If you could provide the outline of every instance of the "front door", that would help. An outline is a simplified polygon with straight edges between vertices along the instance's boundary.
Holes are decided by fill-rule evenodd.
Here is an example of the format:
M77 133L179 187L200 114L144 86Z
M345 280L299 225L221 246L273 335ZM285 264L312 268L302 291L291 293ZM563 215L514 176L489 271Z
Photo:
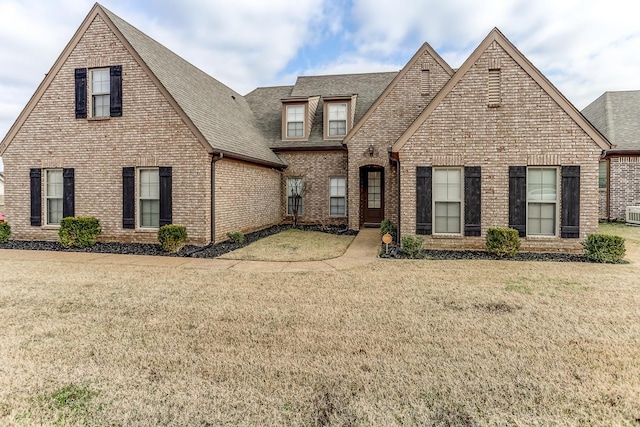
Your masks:
M384 169L381 167L366 167L361 169L361 203L362 221L365 226L378 226L384 217Z

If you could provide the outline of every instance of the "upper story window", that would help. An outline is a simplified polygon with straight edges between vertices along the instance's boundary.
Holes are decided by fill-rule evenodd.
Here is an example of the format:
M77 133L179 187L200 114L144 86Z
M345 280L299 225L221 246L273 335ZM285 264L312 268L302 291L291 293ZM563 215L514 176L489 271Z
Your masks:
M88 116L98 118L122 116L122 66L117 65L108 67L92 69L82 68L75 69L75 115L77 119L84 119Z
M95 69L91 71L91 105L92 117L110 117L110 76L109 69Z
M295 105L286 105L286 138L303 138L305 135L305 105L301 104Z
M347 133L347 103L330 103L327 105L328 119L328 133L329 137L338 136L345 136Z

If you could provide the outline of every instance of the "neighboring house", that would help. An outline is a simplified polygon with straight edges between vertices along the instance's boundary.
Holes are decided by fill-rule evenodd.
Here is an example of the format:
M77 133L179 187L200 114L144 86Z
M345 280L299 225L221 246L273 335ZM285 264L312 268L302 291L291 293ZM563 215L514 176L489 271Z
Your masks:
M607 150L600 164L599 190L600 194L600 218L610 220L624 220L626 207L640 205L640 90L634 91L622 91L606 92L581 111L584 116L611 142L612 148Z
M6 169L12 177L6 211L15 239L55 239L58 220L67 215L96 216L103 222L103 240L153 242L157 228L166 223L185 224L193 244L223 240L230 231L247 231L292 219L296 207L300 222L347 225L350 229L378 225L384 217L394 221L403 235L425 234L426 246L444 248L481 248L489 226L512 226L521 232L524 250L579 250L579 239L597 230L598 162L602 151L611 148L607 141L499 31L495 28L456 72L426 43L399 72L301 77L291 86L259 88L243 97L191 65L105 9L96 4L0 145Z

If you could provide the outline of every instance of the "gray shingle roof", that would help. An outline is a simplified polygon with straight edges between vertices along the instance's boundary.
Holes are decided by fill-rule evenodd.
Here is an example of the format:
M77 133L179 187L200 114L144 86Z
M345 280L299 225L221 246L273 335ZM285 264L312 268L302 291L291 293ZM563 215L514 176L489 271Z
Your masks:
M102 8L107 15L201 133L214 150L263 163L278 165L285 165L284 161L270 149L245 98L188 62L103 7Z
M615 145L612 149L616 151L623 150L640 150L640 90L634 91L622 91L606 92L582 110L582 114L613 144Z
M317 108L308 141L282 141L281 137L282 109L281 99L288 97L330 96L357 95L355 109L354 123L358 122L397 74L396 72L316 76L302 76L298 78L294 86L288 86L259 88L249 93L246 97L257 118L259 124L269 143L272 148L285 148L342 147L342 141L324 141L322 128L323 124L323 101L321 97Z

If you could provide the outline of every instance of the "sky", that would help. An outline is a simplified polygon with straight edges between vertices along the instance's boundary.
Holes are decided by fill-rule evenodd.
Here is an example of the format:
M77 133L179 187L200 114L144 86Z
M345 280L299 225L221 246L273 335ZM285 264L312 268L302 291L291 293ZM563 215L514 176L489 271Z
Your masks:
M635 0L303 0L139 0L102 0L102 5L217 79L243 95L260 86L294 84L296 76L399 70L426 40L453 68L458 68L493 27L497 27L578 109L582 109L606 91L640 89L640 26L637 19L640 3ZM94 4L87 0L0 0L0 140L5 135Z

